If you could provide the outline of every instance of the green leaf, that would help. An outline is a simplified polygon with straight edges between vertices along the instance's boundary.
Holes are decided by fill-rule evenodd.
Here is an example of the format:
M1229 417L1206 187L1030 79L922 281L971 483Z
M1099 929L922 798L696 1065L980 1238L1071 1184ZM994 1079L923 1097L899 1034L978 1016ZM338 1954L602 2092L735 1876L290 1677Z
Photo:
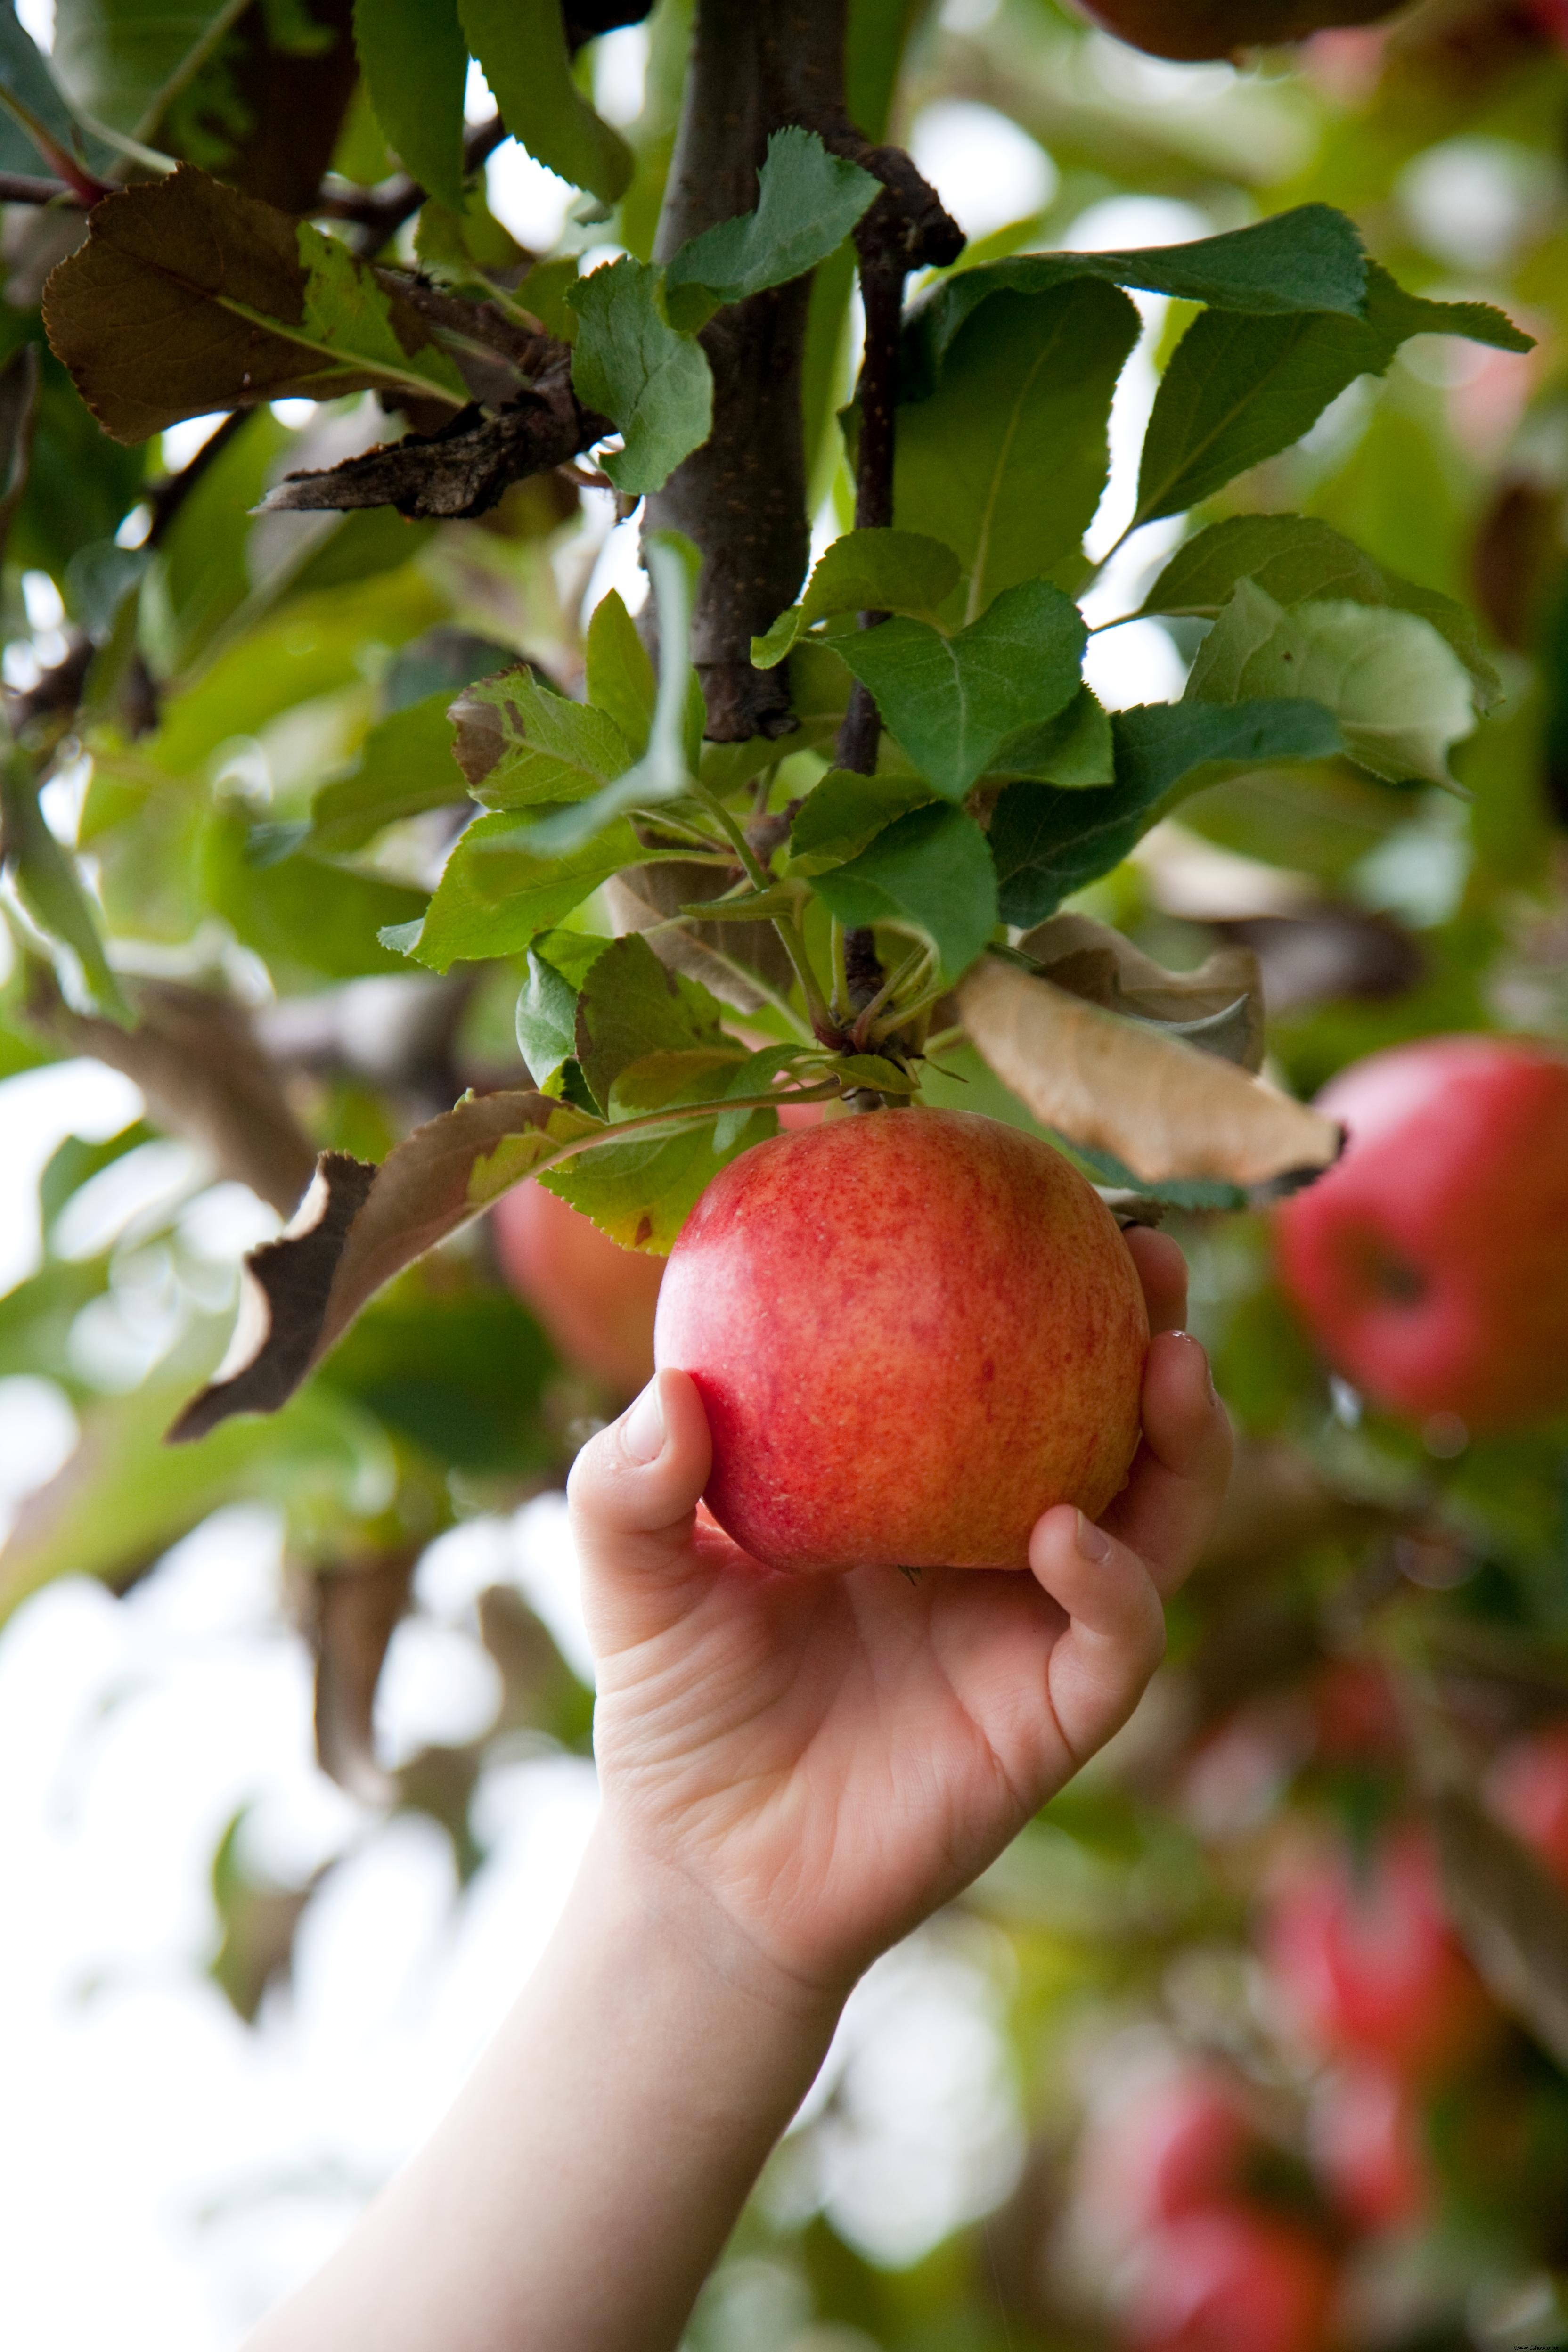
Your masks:
M1117 381L1140 333L1140 317L1127 295L1099 281L1085 278L1044 293L998 292L970 318L947 348L932 394L899 407L894 516L900 527L932 537L957 551L971 579L964 617L974 618L998 593L1048 570L1076 550L1100 502L1108 476L1108 419Z
M744 1054L722 1031L722 1008L705 988L662 965L640 933L630 932L616 940L597 956L581 983L575 1013L575 1056L593 1097L602 1110L608 1112L612 1085L621 1071L649 1055L699 1048Z
M532 158L577 187L590 191L608 205L617 201L631 183L635 160L624 141L600 119L583 96L574 78L558 0L458 0L458 12L469 49L480 63L509 131Z
M451 708L456 728L456 757L474 797L489 809L514 809L584 800L599 792L632 764L632 750L614 722L602 710L569 700L541 682L525 665L471 686Z
M918 769L945 797L957 801L1000 756L1007 740L1052 719L1078 692L1087 632L1076 604L1058 589L1038 579L1005 591L977 620L951 638L915 620L897 619L837 641L837 651L876 698L885 723Z
M1179 793L1215 780L1221 772L1287 760L1323 758L1344 747L1333 715L1313 703L1288 701L1239 703L1226 709L1193 703L1147 705L1111 715L1117 777L1110 788L1067 792L1028 782L1010 786L999 796L988 838L998 877L1001 919L1026 929L1045 920L1067 897L1118 865Z
M574 282L566 299L581 322L573 357L573 385L583 405L607 417L623 434L623 449L602 457L603 469L619 490L631 497L661 488L675 467L706 441L711 429L712 380L707 357L694 338L669 326L658 300L658 271L626 255Z
M468 50L453 0L354 0L353 25L355 45L373 107L385 137L411 175L458 215L464 209L463 167L464 98Z
M791 875L807 877L855 857L887 824L931 799L931 788L919 779L894 773L868 775L836 768L824 775L799 808L791 826Z
M644 532L644 559L652 581L659 627L659 675L652 724L645 755L593 798L542 822L535 835L540 847L572 850L629 808L655 806L685 794L692 786L691 764L700 748L703 712L700 692L689 658L690 620L700 557L692 543L678 531Z
M1234 476L1295 442L1357 375L1384 373L1404 341L1416 333L1451 333L1515 352L1529 349L1531 342L1489 305L1434 303L1407 294L1377 264L1368 264L1365 316L1318 312L1294 317L1245 317L1209 311L1194 320L1165 369L1150 419L1142 456L1136 522L1182 512L1219 488Z
M153 136L172 92L187 85L205 58L215 50L240 12L232 0L58 0L51 59L54 74L73 107L89 119L125 136L144 141Z
M45 321L52 345L103 428L122 442L138 442L186 416L288 396L325 400L355 390L384 389L465 406L468 395L450 360L433 345L420 316L340 242L184 164L167 179L127 187L93 208L87 241L52 273L45 291Z
M811 887L845 926L864 928L884 923L917 934L933 946L943 980L955 982L984 948L998 919L996 874L984 833L966 812L934 803L897 818L849 862L812 877Z
M832 543L814 566L804 596L776 620L764 636L752 639L752 660L760 669L776 666L801 633L823 619L859 611L881 611L932 618L958 584L962 567L952 550L918 533L894 529L853 530Z
M381 930L418 918L423 903L421 893L302 852L268 863L257 862L252 831L238 811L229 808L214 812L204 830L198 856L206 898L243 941L273 964L337 979L396 971L397 956L378 940Z
M1245 227L1186 244L1115 252L1058 253L1004 259L962 270L944 279L911 314L906 331L906 362L919 377L939 368L953 341L976 309L999 292L1035 296L1089 278L1247 314L1336 311L1359 317L1365 296L1367 268L1358 230L1342 212L1317 203L1294 208Z
M577 999L582 984L607 944L602 938L562 929L542 934L528 950L528 979L518 998L515 1019L517 1043L535 1083L542 1091L559 1091L553 1083L568 1064L575 1061Z
M770 1110L750 1113L737 1133L721 1134L718 1120L692 1120L672 1134L599 1146L546 1172L537 1181L586 1214L621 1245L667 1255L694 1205L721 1168L751 1145L766 1139L776 1131L776 1118Z
M57 960L62 988L75 1010L100 1013L126 1027L134 1026L134 1015L109 963L95 908L79 877L74 860L51 832L39 808L34 763L19 750L6 749L0 768L0 866L28 916L60 950Z
M1336 713L1350 756L1386 782L1425 780L1453 787L1447 756L1452 744L1474 729L1470 680L1456 653L1426 619L1393 606L1374 609L1345 600L1305 603L1286 610L1252 580L1241 581L1200 650L1185 691L1190 703L1233 704L1258 697L1309 698Z
M620 593L613 589L596 605L588 627L585 648L585 690L588 702L612 720L637 759L647 752L657 698L655 669Z
M1249 578L1287 608L1314 599L1342 600L1372 607L1393 607L1414 613L1437 629L1469 671L1481 709L1491 709L1501 693L1500 680L1483 651L1477 622L1463 605L1437 592L1425 589L1386 570L1361 548L1324 521L1299 515L1241 515L1202 530L1176 551L1144 600L1141 612L1215 619L1241 579Z
M360 848L389 824L433 808L463 801L463 779L453 756L453 730L448 715L449 691L440 689L385 719L367 733L355 771L321 788L311 805L311 844L321 850L342 852Z
M46 154L34 132L35 129L65 155L80 156L95 172L107 173L115 159L114 150L84 131L61 90L50 60L43 56L9 5L0 11L0 84L9 103L0 116L0 170L36 175L46 166ZM70 16L70 0L57 14L56 49Z
M1088 686L1082 686L1063 709L1043 727L1010 740L1005 747L1003 761L1007 775L1051 782L1070 790L1107 785L1115 779L1115 751L1110 718Z
M559 923L618 869L649 860L628 823L615 823L593 840L565 853L552 853L536 846L540 826L504 812L483 817L469 825L454 847L416 934L400 950L428 968L444 973L453 961L523 954L537 935Z
M753 212L721 222L682 246L666 267L665 283L669 316L676 325L693 330L701 326L717 308L802 276L837 249L881 192L881 183L854 163L828 152L819 136L797 126L773 132L759 176L759 201Z

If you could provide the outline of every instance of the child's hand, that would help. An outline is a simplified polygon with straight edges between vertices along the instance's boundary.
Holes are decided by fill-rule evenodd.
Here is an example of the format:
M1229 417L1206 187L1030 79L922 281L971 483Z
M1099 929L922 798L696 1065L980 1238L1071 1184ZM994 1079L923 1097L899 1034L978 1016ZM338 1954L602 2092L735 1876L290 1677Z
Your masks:
M710 1439L699 1392L688 1375L668 1370L580 1456L569 1486L590 1630L600 1665L595 1743L608 1816L647 1860L673 1867L757 1954L808 1995L838 1995L872 1958L970 1882L1128 1717L1163 1653L1163 1599L1181 1582L1211 1529L1228 1473L1231 1437L1199 1344L1180 1332L1186 1274L1169 1239L1141 1230L1128 1235L1149 1300L1152 1340L1142 1395L1144 1438L1129 1481L1097 1530L1065 1505L1043 1516L1031 1540L1032 1572L928 1571L914 1585L889 1568L798 1578L761 1568L695 1508L710 1471Z

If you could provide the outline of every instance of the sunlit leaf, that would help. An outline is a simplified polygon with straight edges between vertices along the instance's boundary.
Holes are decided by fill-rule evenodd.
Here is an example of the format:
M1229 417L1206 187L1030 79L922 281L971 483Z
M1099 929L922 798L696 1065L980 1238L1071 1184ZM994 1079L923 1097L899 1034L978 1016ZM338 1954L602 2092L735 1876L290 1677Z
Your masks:
M411 174L457 213L463 211L463 102L468 60L467 45L453 0L354 0L353 25L355 44L371 100L384 135Z
M771 667L783 658L800 634L822 619L865 610L903 614L929 619L934 615L958 584L961 567L952 551L915 532L889 529L855 530L834 541L814 565L804 596L775 621L765 635L752 640L752 657L757 667Z
M759 177L758 203L753 212L718 223L681 247L667 265L665 284L671 321L689 330L700 327L715 309L801 276L835 250L880 193L880 182L851 162L829 152L817 134L794 125L772 133Z
M612 205L622 195L633 177L633 156L623 140L594 111L574 79L558 0L458 0L458 13L469 48L479 62L509 131L531 157L567 181Z

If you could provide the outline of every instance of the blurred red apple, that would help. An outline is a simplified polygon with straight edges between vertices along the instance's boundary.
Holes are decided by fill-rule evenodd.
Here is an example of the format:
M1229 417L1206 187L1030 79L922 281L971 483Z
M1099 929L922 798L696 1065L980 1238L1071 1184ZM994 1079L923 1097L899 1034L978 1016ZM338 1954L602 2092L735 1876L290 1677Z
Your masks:
M1300 1860L1279 1885L1264 1925L1263 1947L1280 2004L1301 2037L1325 2054L1372 2053L1413 2078L1438 2073L1467 2057L1486 2036L1495 2017L1485 1990L1448 1929L1433 1853L1424 1832L1405 1827L1362 1858L1342 1851Z
M1327 2250L1303 2230L1244 2204L1228 2204L1184 2214L1152 2234L1141 2250L1124 2328L1125 2340L1139 2352L1323 2352L1332 2339L1332 2316L1338 2282L1336 2267Z
M1525 0L1526 12L1542 35L1554 46L1568 52L1568 0Z
M1156 56L1182 61L1226 58L1241 49L1300 41L1326 27L1361 25L1392 15L1401 0L1077 0L1083 13L1125 43Z
M857 1565L1025 1567L1034 1520L1053 1503L1071 1502L1096 1517L1122 1485L1138 1442L1140 1385L1149 1334L1140 1283L1115 1222L1091 1188L1047 1144L994 1120L958 1112L910 1108L841 1118L755 1146L721 1171L689 1217L668 1260L656 1328L657 1361L691 1372L706 1403L715 1450L707 1501L715 1517L752 1555L778 1569L848 1569Z
M1350 1141L1339 1163L1277 1212L1280 1277L1332 1365L1379 1406L1422 1420L1451 1414L1470 1430L1500 1429L1535 1421L1568 1404L1568 1056L1544 1045L1503 1037L1459 1036L1426 1040L1372 1056L1341 1074L1320 1097L1320 1107L1347 1128Z
M586 1216L536 1182L525 1181L500 1197L491 1213L497 1251L506 1281L543 1327L560 1354L620 1395L630 1396L653 1375L653 1320L666 1261L616 1244Z
M1099 2238L1130 2240L1196 2208L1219 2202L1238 2187L1253 2133L1234 2084L1215 2067L1184 2063L1152 2079L1135 2077L1092 2119L1080 2149L1080 2192Z
M1499 1754L1488 1774L1485 1786L1486 1799L1496 1818L1535 1850L1552 1875L1568 1891L1568 1724L1557 1724L1514 1740Z
M1337 2205L1358 2228L1384 2231L1411 2224L1426 2211L1432 2200L1428 2170L1422 2142L1418 2105L1411 2086L1395 2069L1369 2055L1335 2068L1321 2084L1311 2117L1311 2149L1316 2168Z

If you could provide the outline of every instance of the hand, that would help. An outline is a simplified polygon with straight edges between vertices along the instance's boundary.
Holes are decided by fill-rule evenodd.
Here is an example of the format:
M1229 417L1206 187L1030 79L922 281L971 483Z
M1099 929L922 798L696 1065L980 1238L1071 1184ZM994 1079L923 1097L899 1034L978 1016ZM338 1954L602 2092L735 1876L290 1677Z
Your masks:
M914 1585L889 1568L806 1578L770 1571L739 1549L697 1506L710 1468L710 1437L699 1392L688 1375L668 1370L579 1456L569 1488L599 1679L595 1739L606 1809L626 1849L677 1872L784 1983L814 1997L839 1997L868 1961L969 1883L1130 1716L1163 1652L1163 1601L1185 1576L1215 1521L1228 1470L1232 1439L1200 1346L1178 1328L1185 1306L1185 1266L1170 1239L1141 1229L1129 1234L1154 1330L1142 1392L1143 1439L1128 1482L1097 1529L1068 1505L1045 1513L1030 1540L1031 1572L927 1570Z

